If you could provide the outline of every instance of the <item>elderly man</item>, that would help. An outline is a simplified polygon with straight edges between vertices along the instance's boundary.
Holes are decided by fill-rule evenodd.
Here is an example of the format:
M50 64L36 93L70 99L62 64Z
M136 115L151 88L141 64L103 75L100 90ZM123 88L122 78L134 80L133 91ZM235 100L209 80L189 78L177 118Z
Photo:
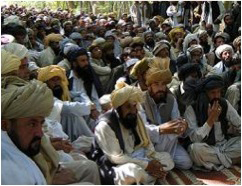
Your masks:
M50 34L45 37L45 45L46 49L41 52L39 58L37 62L39 67L44 67L49 65L56 64L59 62L57 58L58 54L59 56L60 49L60 45L59 43L63 38L61 34Z
M176 167L183 169L188 169L192 167L192 162L188 154L184 148L178 143L178 138L186 132L187 125L186 121L180 118L180 113L178 109L178 105L176 100L174 96L168 91L167 84L171 82L172 75L169 69L169 61L159 58L157 58L149 65L150 67L146 73L146 83L148 90L145 94L145 101L143 105L147 119L146 127L147 127L150 134L151 140L155 147L156 151L161 152L169 152L172 157Z
M20 59L21 63L18 70L17 76L24 80L28 81L30 77L30 72L28 68L28 49L23 45L16 43L10 43L6 45L4 45L3 49L4 49L8 52L15 55Z
M188 148L189 153L191 157L194 162L195 167L200 168L204 168L210 170L220 170L225 167L228 168L233 164L237 163L240 159L241 155L241 136L231 138L229 139L227 135L228 123L229 122L236 127L240 132L241 119L235 110L227 100L221 97L221 91L223 87L223 79L219 76L215 75L213 76L209 76L196 88L198 89L196 102L195 102L187 108L185 113L185 117L188 122L188 130L187 132L190 138L192 144Z
M74 102L70 102L70 94L68 88L68 81L65 72L63 68L56 65L52 65L45 67L38 69L38 80L45 82L52 91L54 96L54 107L49 117L49 119L57 121L62 124L63 129L68 136L70 137L71 141L75 140L81 135L92 137L93 133L87 124L83 117L91 114L91 110L93 107L91 103Z
M233 64L232 59L234 52L233 48L229 45L228 44L225 44L221 45L217 48L215 52L217 57L218 58L222 60L213 67L213 68L218 75L220 75L224 72L229 70L229 66L230 68Z
M150 184L154 183L156 179L163 179L168 171L172 169L174 165L169 154L164 152L160 153L155 152L144 125L144 123L138 110L140 101L141 103L143 96L141 89L128 85L121 81L120 83L116 84L116 88L111 95L111 100L113 108L100 117L95 131L96 141L96 148L93 155L99 155L96 157L99 163L103 180L103 184Z
M2 79L1 100L1 104L2 108L1 113L1 139L2 143L1 156L1 184L23 184L27 185L42 184L40 185L46 184L45 178L35 163L31 158L40 152L41 140L43 135L42 126L45 117L48 116L51 111L53 104L53 97L51 92L45 84L35 81L29 83L17 78L12 77L8 79ZM11 81L16 83L9 84Z

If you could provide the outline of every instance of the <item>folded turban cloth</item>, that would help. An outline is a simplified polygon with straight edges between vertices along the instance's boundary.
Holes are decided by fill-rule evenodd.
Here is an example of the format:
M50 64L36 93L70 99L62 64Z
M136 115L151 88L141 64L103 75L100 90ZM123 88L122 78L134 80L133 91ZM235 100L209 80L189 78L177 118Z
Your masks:
M100 37L96 39L95 39L92 44L99 45L103 44L103 42L104 44L106 40Z
M190 53L188 54L189 56L191 52L198 50L200 50L202 53L203 55L203 50L202 46L198 44L195 44L191 46L187 49L187 53Z
M38 80L44 82L45 82L56 76L60 77L61 79L61 86L63 90L62 101L69 101L70 99L70 97L68 87L68 81L66 75L65 69L59 66L55 65L52 65L48 66L41 68L38 69Z
M77 32L72 32L74 33L70 34L69 38L74 40L75 39L82 39L82 38L81 34Z
M167 48L169 52L170 48L169 45L164 42L157 42L153 50L153 54L156 56L162 49Z
M3 119L10 119L19 118L34 117L38 116L47 117L50 113L53 107L54 101L52 91L48 88L46 84L38 81L34 80L27 82L17 77L10 76L2 79L1 100L1 115Z
M240 36L236 38L235 38L233 42L233 45L236 49L238 45L239 44L241 43L241 36Z
M72 21L66 21L63 23L63 27L64 29L67 24L68 24L72 25Z
M211 90L217 88L223 88L224 86L224 82L222 77L218 75L211 75L209 76L208 76L198 85L196 89L197 89L197 92L203 92L207 90Z
M114 109L118 108L119 107L125 103L125 102L129 101L133 101L138 103L143 102L143 95L142 91L138 88L133 86L128 85L123 82L119 82L115 85L115 89L111 94L111 102Z
M79 46L75 44L71 43L67 43L64 47L63 53L65 54L63 55L67 55L69 51L73 48L79 48Z
M165 84L169 84L171 82L172 78L172 74L169 68L170 63L170 59L168 58L163 58L155 57L153 60L153 62L149 64L149 68L146 73L146 85L148 86L155 82L161 81L165 83Z
M132 42L133 40L134 39L130 36L129 36L125 37L125 38L120 40L120 44L122 48L128 47Z
M12 54L8 52L3 49L2 48L1 55L1 74L4 75L8 73L13 71L17 71L18 70L21 63L19 58L13 54Z
M54 33L47 35L44 40L45 46L49 46L49 43L52 42L58 42L62 40L63 38L61 34L52 34Z
M146 71L147 71L149 67L149 63L151 63L152 59L153 58L143 58L143 59L137 62L136 63L132 69L130 73L131 76L135 78L139 77L138 76L138 74L142 74Z
M197 34L188 34L184 39L183 46L183 50L185 53L189 45L190 42L191 44L191 41L196 40L198 45L199 41L199 38L198 40Z
M166 40L167 38L166 34L162 33L163 32L158 32L156 33L155 34L155 38L161 40Z
M15 23L19 25L22 25L21 21L19 17L15 15L13 15L6 17L4 20L4 25L6 25L10 23Z
M184 30L182 28L176 27L177 28L173 28L169 33L169 36L172 41L174 41L174 37L176 33L182 33L184 37L185 33Z
M17 56L21 59L22 59L28 56L28 49L23 45L16 43L10 43L6 45L5 44L3 48L7 51Z
M217 58L221 59L221 54L225 51L231 51L233 56L234 52L233 49L230 45L226 44L222 44L224 45L220 45L216 50L215 53L217 57Z

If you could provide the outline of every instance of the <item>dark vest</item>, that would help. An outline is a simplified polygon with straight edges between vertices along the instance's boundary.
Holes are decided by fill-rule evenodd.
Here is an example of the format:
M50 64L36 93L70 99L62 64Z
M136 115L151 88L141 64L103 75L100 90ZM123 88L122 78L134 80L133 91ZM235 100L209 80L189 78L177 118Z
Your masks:
M228 107L227 103L225 99L221 98L221 100L220 104L222 108L222 111L219 117L219 120L221 124L221 128L222 132L226 139L227 136L228 124L228 122L226 118L227 111ZM209 145L215 145L216 142L215 141L214 126L213 126L208 136L204 139L203 138L203 142L207 143ZM206 117L203 122L199 120L200 117L198 116L202 113L196 109L197 107L197 102L195 102L192 106L195 112L197 120L198 126L201 127L203 126L207 119Z
M115 173L112 167L116 166L116 164L110 162L99 146L96 140L96 138L93 143L91 148L90 159L96 162L99 167L100 171L100 176L102 185L114 185L114 181L113 180L115 177ZM102 121L105 121L111 128L114 132L119 142L120 148L124 151L125 148L123 139L120 126L119 123L118 118L114 110L112 109L100 116L99 120L96 122L99 123Z

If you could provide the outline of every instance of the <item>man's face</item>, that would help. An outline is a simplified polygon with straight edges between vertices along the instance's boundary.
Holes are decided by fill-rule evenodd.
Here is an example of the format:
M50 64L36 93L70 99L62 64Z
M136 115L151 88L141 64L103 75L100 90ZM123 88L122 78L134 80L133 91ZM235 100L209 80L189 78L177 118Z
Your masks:
M211 36L213 32L213 25L211 24L206 24L206 29L207 33Z
M55 53L59 53L60 49L60 45L59 42L51 41L49 45L55 52Z
M88 57L85 55L80 55L82 56L78 56L76 60L76 65L82 68L84 68L88 66Z
M210 102L215 101L213 100L217 100L221 98L221 92L222 88L214 88L216 89L209 90L206 92Z
M152 34L147 34L145 38L145 42L147 43L151 43L154 42L154 38Z
M27 80L25 81L29 81L30 73L29 69L28 68L28 62L27 57L23 58L21 61L21 66L20 64L19 69L17 75L19 77L22 79Z
M153 98L156 103L160 103L165 101L166 99L167 92L167 88L165 83L161 81L157 81L159 82L155 82L151 84L148 88L149 93L152 98Z
M44 122L44 117L30 117L28 118L20 118L12 120L2 120L2 130L5 130L8 134L10 138L17 147L20 150L27 155L27 156L32 157L39 153L40 149L41 141L42 135L43 137L42 125Z
M15 38L17 42L18 43L24 45L25 43L25 37L27 36L23 35L16 35Z
M229 50L222 52L221 56L222 62L223 60L226 64L226 62L230 62L232 59L232 52Z
M216 48L220 46L221 45L225 44L225 42L224 38L220 37L218 37L215 41L215 46Z
M229 16L229 15L225 17L224 21L226 25L232 25L233 24L233 20L231 16Z
M71 32L73 28L71 24L67 24L66 26L65 24L65 30L64 28L65 32Z
M195 50L191 52L191 59L192 63L195 63L199 64L201 60L202 56L202 51L200 50Z
M97 59L101 59L102 55L102 51L101 51L100 47L96 47L92 50L91 55L92 53L92 58Z
M137 45L134 49L135 53L136 51L135 57L141 60L142 59L145 57L145 52L143 48L144 47L138 46Z
M169 57L169 52L168 48L163 48L162 51L161 49L157 55L157 57L164 58Z
M136 102L128 101L123 104L123 105L119 107L118 111L122 125L126 128L128 129L135 128L137 125L137 104Z
M63 90L61 86L61 78L59 76L55 76L53 77L46 82L46 83L48 86L52 91L54 96L58 98L59 99L61 99L63 92Z
M116 39L112 36L108 36L106 39L107 42L109 42L113 43L115 40Z
M175 37L174 38L175 42L177 42L179 38L183 38L183 36L182 32L177 32L176 34L175 32Z
M201 43L206 43L208 39L208 35L206 34L204 34L199 38Z

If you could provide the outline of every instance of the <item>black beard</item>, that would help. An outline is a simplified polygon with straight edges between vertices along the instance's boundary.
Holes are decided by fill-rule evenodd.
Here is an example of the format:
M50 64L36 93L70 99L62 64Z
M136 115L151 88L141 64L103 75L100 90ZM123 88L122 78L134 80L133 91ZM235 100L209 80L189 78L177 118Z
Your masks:
M151 98L152 97L156 104L161 103L165 103L166 102L167 92L168 91L160 91L154 94L151 92L150 93ZM159 96L157 96L158 93L163 93Z
M19 142L19 139L15 131L13 130L11 130L8 134L13 143L15 144L17 148L29 157L32 157L38 154L40 151L41 138L36 136L36 137L33 138L28 147L28 149L22 149L22 148ZM34 146L33 148L33 143L37 141L39 141L39 144Z
M63 100L61 99L63 94L63 90L61 86L60 85L56 85L58 86L55 86L52 90L54 97L58 98L59 100Z
M233 66L232 59L231 60L227 61L229 60L224 61L226 60L223 60L224 65L229 68L232 66Z
M129 114L124 117L120 116L120 120L123 126L127 129L135 129L137 125L137 115L133 114L129 113L131 114Z
M221 99L219 98L214 98L214 99L210 101L210 105L212 106L215 101L219 101L218 102L221 106Z
M152 40L148 40L146 43L147 45L153 48L154 48L155 44L155 42L152 38Z
M79 78L80 77L84 82L88 82L92 83L93 82L93 78L91 70L89 65L85 67L81 67L79 66L75 67L75 70Z

